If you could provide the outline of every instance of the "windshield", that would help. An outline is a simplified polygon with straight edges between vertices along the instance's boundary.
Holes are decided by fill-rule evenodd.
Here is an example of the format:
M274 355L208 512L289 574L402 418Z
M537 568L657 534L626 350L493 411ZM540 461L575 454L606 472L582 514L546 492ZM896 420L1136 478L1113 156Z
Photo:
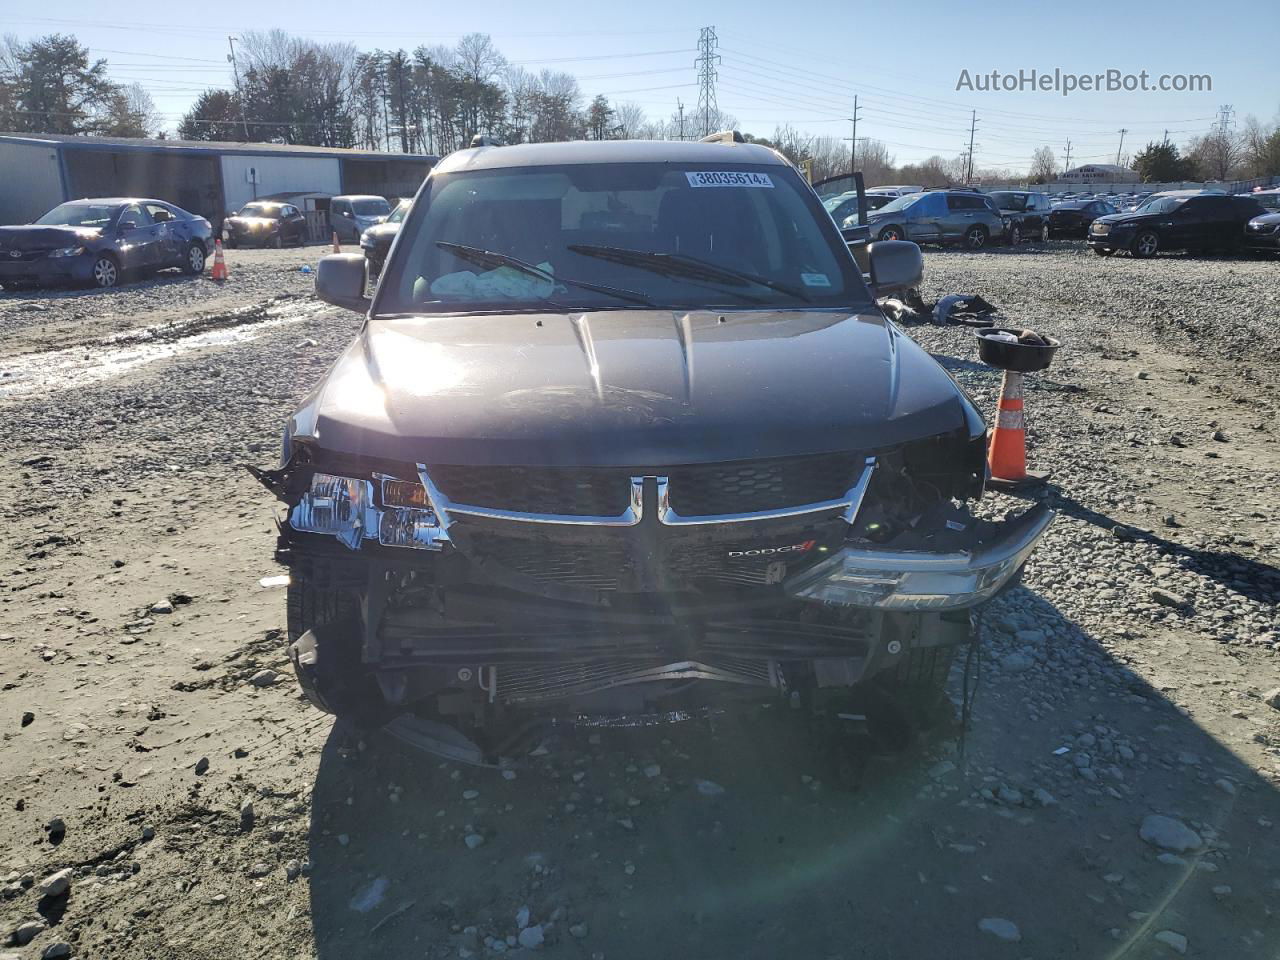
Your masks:
M63 203L34 222L41 225L60 225L102 228L108 224L119 208L117 205L111 205L76 203Z
M386 200L381 198L372 198L352 201L353 210L357 216L363 217L386 216L390 211L390 206Z
M257 217L279 219L281 208L275 205L260 203L251 203L244 206L240 211L238 215L244 217Z
M852 198L856 199L856 193L853 194L845 193L823 200L823 206L829 212L833 212L842 204Z
M879 213L894 213L905 209L922 198L925 194L918 193L901 196L881 207L875 212Z
M399 223L403 221L411 205L411 200L401 200L388 218L388 222L393 223Z
M654 163L509 168L433 175L414 216L407 222L375 305L378 314L534 307L613 309L641 304L676 309L820 304L845 307L868 305L869 297L829 218L790 168L777 166L705 169Z
M1026 210L1027 196L1023 194L1002 191L990 194L991 199L999 209L1020 212Z
M1136 208L1135 212L1146 214L1163 214L1172 213L1188 199L1187 197L1162 197L1156 196L1149 199Z

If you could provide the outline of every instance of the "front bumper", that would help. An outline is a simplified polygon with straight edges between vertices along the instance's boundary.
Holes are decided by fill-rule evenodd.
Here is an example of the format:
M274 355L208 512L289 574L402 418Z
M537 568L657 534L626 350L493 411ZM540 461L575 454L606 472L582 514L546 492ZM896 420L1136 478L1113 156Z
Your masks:
M1246 231L1244 237L1244 244L1247 249L1266 251L1280 251L1280 228L1269 233L1263 233L1251 231Z
M9 257L7 253L0 253L0 282L50 283L61 282L87 282L91 277L95 255L88 252L72 257L53 258L43 255L36 259L18 259Z

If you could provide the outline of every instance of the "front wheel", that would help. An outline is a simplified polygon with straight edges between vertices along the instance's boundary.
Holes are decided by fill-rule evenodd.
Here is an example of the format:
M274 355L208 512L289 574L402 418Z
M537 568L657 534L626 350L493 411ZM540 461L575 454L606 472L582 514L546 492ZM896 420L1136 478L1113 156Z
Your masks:
M280 233L276 233L274 237L269 242L270 247L278 250L283 248L283 238Z
M1018 245L1022 239L1022 234L1020 226L1015 224L1011 227L1010 234L1010 243L1013 245Z
M883 241L893 241L905 239L905 232L901 226L894 225L883 228L878 235L878 240Z
M93 263L91 274L93 284L99 288L112 288L118 285L120 278L120 271L117 263L111 256L103 254L99 256Z
M1045 243L1049 241L1051 237L1051 233L1049 225L1046 223L1041 225L1040 238L1040 242Z
M1146 230L1141 232L1135 237L1130 249L1134 256L1140 258L1148 258L1154 256L1159 250L1159 236L1154 231Z
M968 229L964 236L964 243L967 248L971 250L976 250L984 248L987 242L988 236L986 228L980 225L976 225Z
M202 243L190 243L182 267L184 272L190 275L198 275L203 273L206 259L206 252Z

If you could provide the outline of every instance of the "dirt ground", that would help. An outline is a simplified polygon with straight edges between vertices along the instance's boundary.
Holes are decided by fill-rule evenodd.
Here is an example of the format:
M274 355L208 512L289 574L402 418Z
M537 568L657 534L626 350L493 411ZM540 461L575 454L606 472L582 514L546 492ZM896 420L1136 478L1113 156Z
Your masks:
M506 953L571 958L711 957L756 958L1275 958L1280 938L1280 697L1280 625L1278 379L1270 342L1251 352L1177 324L1180 295L1200 305L1219 287L1277 319L1276 263L1177 259L1093 261L1078 243L981 252L927 252L927 296L981 292L1013 321L1059 335L1066 343L1055 366L1027 384L1033 460L1056 472L1047 499L1061 510L1023 581L987 611L980 685L966 741L940 737L867 763L859 790L837 790L819 752L785 710L643 731L566 732L504 772L463 767L343 731L300 701L284 652L284 595L273 560L275 504L240 465L275 463L283 419L357 330L359 318L309 300L311 251L231 251L229 284L172 276L111 292L0 295L0 512L0 851L0 937L17 958L479 957ZM907 326L990 413L999 375L980 365L968 330ZM995 495L991 510L1021 506Z

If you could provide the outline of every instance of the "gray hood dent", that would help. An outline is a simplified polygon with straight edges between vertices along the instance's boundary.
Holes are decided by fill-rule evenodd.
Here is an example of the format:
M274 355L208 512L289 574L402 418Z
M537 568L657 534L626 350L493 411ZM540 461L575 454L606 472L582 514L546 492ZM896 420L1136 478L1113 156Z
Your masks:
M632 466L695 463L876 448L965 428L968 401L930 355L878 315L817 310L694 312L625 310L567 314L436 316L371 320L295 418L299 434L313 434L321 449L408 462L475 464L564 464Z

